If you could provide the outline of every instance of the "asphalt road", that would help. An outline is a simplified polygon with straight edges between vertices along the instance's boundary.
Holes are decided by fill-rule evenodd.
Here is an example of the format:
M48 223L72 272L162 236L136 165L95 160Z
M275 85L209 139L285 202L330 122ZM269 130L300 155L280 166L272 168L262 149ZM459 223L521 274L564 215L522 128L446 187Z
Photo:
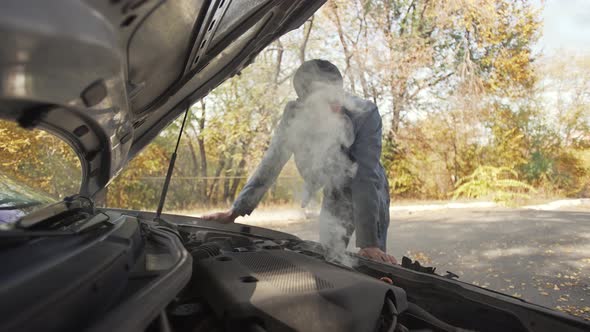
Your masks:
M404 255L420 261L424 265L436 267L438 272L452 271L460 276L460 280L503 292L548 307L564 311L590 320L590 212L572 211L541 211L510 209L495 209L491 210L449 210L393 215L388 233L388 252L400 259ZM318 241L318 222L307 222L272 228L295 234L305 239Z

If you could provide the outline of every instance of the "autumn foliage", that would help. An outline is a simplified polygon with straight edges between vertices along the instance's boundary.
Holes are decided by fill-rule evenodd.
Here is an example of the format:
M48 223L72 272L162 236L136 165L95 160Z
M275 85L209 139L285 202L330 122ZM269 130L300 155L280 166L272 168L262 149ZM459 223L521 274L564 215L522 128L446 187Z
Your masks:
M288 34L268 46L250 67L220 86L192 108L171 186L167 208L186 209L202 205L227 205L232 201L262 156L286 102L294 97L290 79L298 65L309 58L326 58L337 64L344 74L346 90L378 104L384 123L383 162L390 182L391 194L394 199L490 198L502 201L524 196L588 196L590 84L590 60L584 57L552 56L533 50L541 32L540 6L535 2L520 0L331 0L302 27ZM108 187L108 204L112 206L155 209L179 125L175 122L129 164L128 168ZM3 122L0 127L0 151L2 170L29 182L25 175L38 163L48 163L48 156L58 156L50 168L69 167L74 157L46 140L46 134L23 131ZM266 203L289 203L297 200L301 183L292 164L288 164L277 183L266 197ZM61 172L48 175L35 175L34 182L53 194L73 188L60 186ZM32 148L33 143L44 143L39 151Z

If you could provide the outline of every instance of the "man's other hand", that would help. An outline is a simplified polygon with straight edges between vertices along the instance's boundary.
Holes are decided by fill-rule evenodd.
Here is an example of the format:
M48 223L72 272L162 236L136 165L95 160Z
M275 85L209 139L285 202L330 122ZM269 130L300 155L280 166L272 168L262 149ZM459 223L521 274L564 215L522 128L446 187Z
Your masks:
M227 210L229 211L218 212L202 216L201 215L201 219L207 220L214 221L225 224L233 223L237 217L239 215L237 215L231 210Z
M397 261L394 256L392 256L384 252L380 249L376 247L367 247L369 248L364 248L360 249L359 254L358 252L359 255L379 262L383 262L393 264L397 264Z

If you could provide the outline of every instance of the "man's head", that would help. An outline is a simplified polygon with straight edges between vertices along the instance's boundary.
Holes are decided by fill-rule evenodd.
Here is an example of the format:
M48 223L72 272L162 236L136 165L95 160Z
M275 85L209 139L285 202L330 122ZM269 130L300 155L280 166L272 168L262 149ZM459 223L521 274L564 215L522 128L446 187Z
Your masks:
M319 59L314 59L305 62L299 67L295 73L293 80L293 84L297 94L300 99L306 99L311 93L323 88L343 90L343 81L341 73L335 65L328 61Z

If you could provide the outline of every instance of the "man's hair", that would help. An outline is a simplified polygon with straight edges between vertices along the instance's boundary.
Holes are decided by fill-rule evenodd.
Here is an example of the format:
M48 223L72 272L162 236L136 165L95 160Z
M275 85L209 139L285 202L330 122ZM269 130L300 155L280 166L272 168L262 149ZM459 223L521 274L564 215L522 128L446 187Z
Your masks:
M299 98L303 99L309 95L312 91L312 83L317 82L324 83L341 89L343 86L343 79L341 73L335 65L328 61L320 59L315 59L304 62L296 71L293 80L293 85Z

